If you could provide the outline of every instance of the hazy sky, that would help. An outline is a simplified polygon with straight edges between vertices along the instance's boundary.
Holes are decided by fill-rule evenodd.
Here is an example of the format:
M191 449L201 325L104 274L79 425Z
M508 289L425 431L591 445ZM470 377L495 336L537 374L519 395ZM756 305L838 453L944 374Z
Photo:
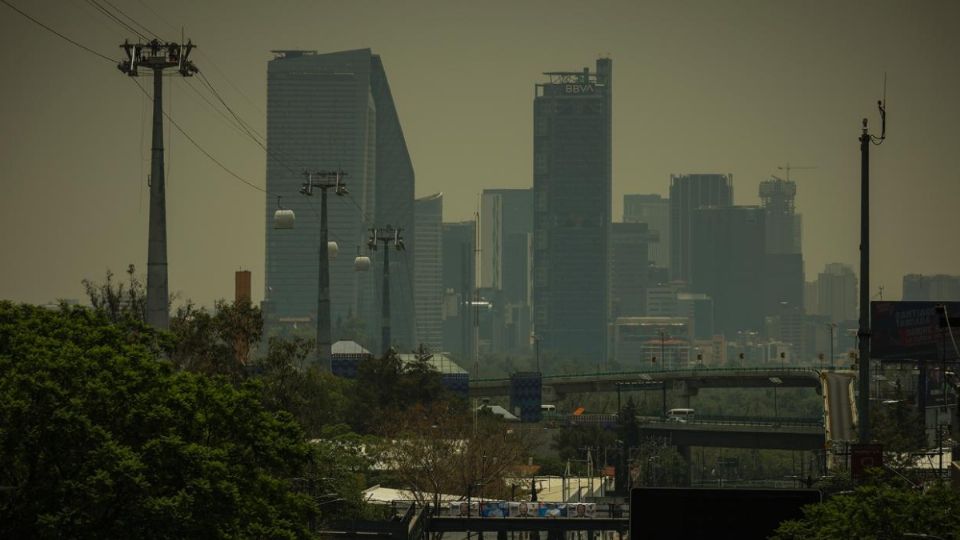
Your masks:
M260 132L265 131L266 64L272 49L298 48L331 51L370 47L383 58L416 171L418 196L444 191L445 221L469 219L483 187L529 187L532 183L532 99L542 71L583 69L602 54L613 58L613 208L620 221L623 193L667 193L670 173L733 172L736 204L758 204L757 185L785 163L817 167L792 172L798 186L797 206L804 216L803 246L808 281L830 261L857 264L859 235L859 126L864 115L880 130L876 105L885 71L888 75L889 140L872 150L873 286L883 285L885 298L899 300L903 273L960 273L960 250L955 249L960 197L960 31L960 2L717 1L685 2L489 1L477 2L110 0L120 9L155 32L179 40L180 28L200 46L194 60L233 107ZM107 267L119 273L131 262L146 271L150 105L134 84L109 63L61 41L0 4L0 186L0 298L34 302L83 297L81 278L101 279ZM170 289L204 304L233 295L233 270L253 270L255 301L262 298L264 255L263 195L230 177L175 132L169 135L167 188ZM243 177L264 186L264 151L236 131L188 86L211 98L196 80L168 79L168 111L202 146ZM8 0L54 28L105 55L119 59L118 43L134 36L81 0Z

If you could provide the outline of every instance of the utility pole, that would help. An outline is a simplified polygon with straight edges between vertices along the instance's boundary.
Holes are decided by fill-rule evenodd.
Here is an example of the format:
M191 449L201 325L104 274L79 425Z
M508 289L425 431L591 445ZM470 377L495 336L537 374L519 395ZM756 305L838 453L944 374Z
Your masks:
M344 196L348 192L343 180L347 173L339 169L335 171L329 171L303 172L307 179L299 190L304 196L312 196L315 188L321 191L320 233L319 250L319 274L318 285L316 345L316 364L324 367L328 367L331 356L331 326L329 266L328 216L327 207L327 191L332 188L337 196Z
M866 117L862 122L862 132L860 137L861 163L861 234L860 257L860 279L858 343L859 361L859 398L858 402L859 424L859 440L861 444L870 443L870 370L870 324L869 239L869 149L871 144L881 144L885 138L885 99L878 102L882 125L881 137L872 136L868 131Z
M378 242L382 242L384 246L383 283L383 291L381 317L381 344L384 356L389 352L391 343L390 310L389 255L389 244L392 242L397 250L401 251L405 249L404 243L401 236L402 228L394 228L389 224L384 227L378 228L371 228L368 243L369 249L376 251L378 247Z
M827 325L830 329L830 366L832 371L835 367L834 339L834 332L837 324L831 322Z
M165 70L174 68L185 78L199 71L188 58L190 52L195 46L189 41L185 44L163 43L155 39L145 44L124 42L120 47L125 51L127 58L119 63L118 69L130 77L140 76L140 67L152 71L154 79L151 163L149 227L148 235L146 323L163 331L169 327L169 304L167 262L165 184L164 167L162 87L162 75Z

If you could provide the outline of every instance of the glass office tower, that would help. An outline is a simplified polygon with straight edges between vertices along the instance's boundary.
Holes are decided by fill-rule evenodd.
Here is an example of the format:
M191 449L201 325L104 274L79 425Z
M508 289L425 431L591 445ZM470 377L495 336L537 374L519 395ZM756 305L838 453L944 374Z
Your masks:
M536 84L534 107L534 328L543 350L579 357L586 366L598 365L605 360L609 311L608 289L609 235L611 216L611 139L612 61L606 57L596 61L596 71L562 72L545 73L548 82Z
M375 258L372 271L357 273L352 264L358 249L366 253L367 229L375 224L405 227L409 254L392 257L392 302L393 337L396 344L405 348L413 345L413 298L411 277L413 273L413 170L380 58L367 49L322 54L311 51L274 51L276 57L268 63L267 92L267 194L265 208L266 252L264 313L268 334L309 333L315 328L317 299L320 198L318 190L312 198L299 194L305 171L344 169L350 196L338 198L330 191L328 204L329 240L338 242L340 254L330 262L331 313L336 341L338 323L356 317L365 322L366 347L378 351L380 266ZM296 227L291 230L273 230L271 221L278 204L276 196L282 196L281 205L296 212Z

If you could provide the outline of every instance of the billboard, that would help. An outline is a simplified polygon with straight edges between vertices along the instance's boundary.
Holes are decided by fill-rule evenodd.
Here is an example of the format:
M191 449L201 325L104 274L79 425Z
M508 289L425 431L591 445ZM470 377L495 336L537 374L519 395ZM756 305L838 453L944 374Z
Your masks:
M782 521L801 518L803 506L820 502L821 496L818 490L670 488L635 488L631 491L630 504L630 538L642 538L646 540L689 538L766 538L772 535Z
M492 501L473 502L460 501L450 503L450 515L456 517L511 518L577 518L588 519L595 517L596 507L595 503L581 503Z
M945 307L951 322L960 316L960 302L897 301L871 301L871 357L883 360L925 360L934 361L941 360L945 350L947 359L955 359L956 355L953 349L947 328L941 328L942 316L935 307L941 304ZM960 328L953 324L953 335L955 340L960 341Z

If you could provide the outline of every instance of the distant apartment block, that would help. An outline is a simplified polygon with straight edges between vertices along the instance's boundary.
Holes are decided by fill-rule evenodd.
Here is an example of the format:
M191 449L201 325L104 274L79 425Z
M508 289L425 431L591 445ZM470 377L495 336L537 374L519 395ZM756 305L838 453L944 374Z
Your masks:
M830 322L837 323L858 319L858 279L852 267L841 263L828 263L819 275L817 280L818 296L818 314L829 317Z
M908 274L903 277L903 301L933 301L937 302L960 301L960 276L955 276L939 274L935 275Z

